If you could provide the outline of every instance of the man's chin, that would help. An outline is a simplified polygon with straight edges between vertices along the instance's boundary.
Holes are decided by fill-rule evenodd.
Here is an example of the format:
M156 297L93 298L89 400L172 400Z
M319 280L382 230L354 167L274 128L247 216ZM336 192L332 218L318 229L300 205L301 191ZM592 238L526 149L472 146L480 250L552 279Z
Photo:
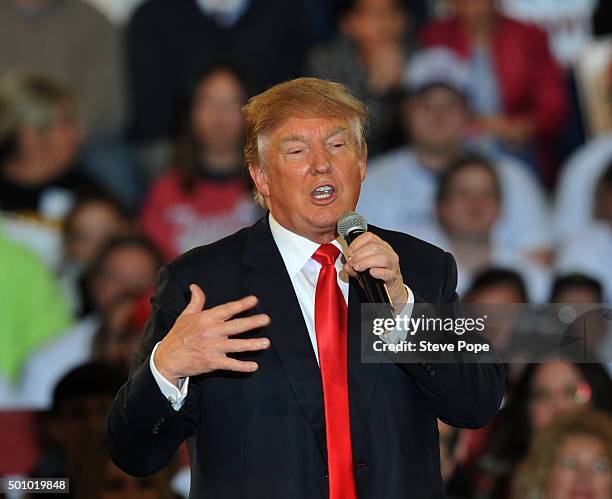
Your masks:
M328 230L335 231L338 219L346 212L351 210L338 207L333 209L329 209L321 212L314 215L311 219L313 226L318 228L323 231Z

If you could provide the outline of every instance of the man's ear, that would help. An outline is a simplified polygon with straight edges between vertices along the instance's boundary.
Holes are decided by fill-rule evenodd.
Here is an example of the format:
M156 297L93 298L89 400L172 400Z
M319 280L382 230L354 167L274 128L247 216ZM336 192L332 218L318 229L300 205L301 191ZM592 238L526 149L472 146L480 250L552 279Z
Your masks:
M263 197L269 197L269 189L267 175L263 167L260 162L255 163L249 163L248 167L250 175L256 187Z
M367 150L364 150L364 152L358 156L357 160L359 169L361 182L363 182L366 177L367 152Z

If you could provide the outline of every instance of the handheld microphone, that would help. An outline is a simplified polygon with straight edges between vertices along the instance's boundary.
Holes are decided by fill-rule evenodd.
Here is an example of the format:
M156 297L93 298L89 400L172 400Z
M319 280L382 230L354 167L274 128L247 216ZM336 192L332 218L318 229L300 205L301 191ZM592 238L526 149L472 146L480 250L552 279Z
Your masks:
M370 276L369 269L358 273L357 278L359 283L364 290L368 302L376 304L387 304L392 305L388 291L383 281ZM366 232L368 227L366 219L361 215L355 212L347 212L340 217L337 223L337 230L339 235L344 238L349 245L360 235Z

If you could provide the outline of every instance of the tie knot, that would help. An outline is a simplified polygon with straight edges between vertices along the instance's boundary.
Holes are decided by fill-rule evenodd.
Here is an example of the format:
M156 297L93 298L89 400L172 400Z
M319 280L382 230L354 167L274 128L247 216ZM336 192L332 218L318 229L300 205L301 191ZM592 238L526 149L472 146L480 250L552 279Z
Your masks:
M334 265L337 258L340 253L340 249L334 245L329 243L321 245L315 252L312 257L314 259L322 265Z

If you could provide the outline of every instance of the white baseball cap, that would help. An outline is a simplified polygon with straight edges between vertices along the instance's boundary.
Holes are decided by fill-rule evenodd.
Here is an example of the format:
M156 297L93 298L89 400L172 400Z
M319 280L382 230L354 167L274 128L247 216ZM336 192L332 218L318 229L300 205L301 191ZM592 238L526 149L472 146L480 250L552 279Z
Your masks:
M430 87L439 85L447 87L467 98L469 90L469 71L467 65L451 50L441 47L435 47L419 51L411 57L406 67L402 81L403 88L411 93L418 93Z

